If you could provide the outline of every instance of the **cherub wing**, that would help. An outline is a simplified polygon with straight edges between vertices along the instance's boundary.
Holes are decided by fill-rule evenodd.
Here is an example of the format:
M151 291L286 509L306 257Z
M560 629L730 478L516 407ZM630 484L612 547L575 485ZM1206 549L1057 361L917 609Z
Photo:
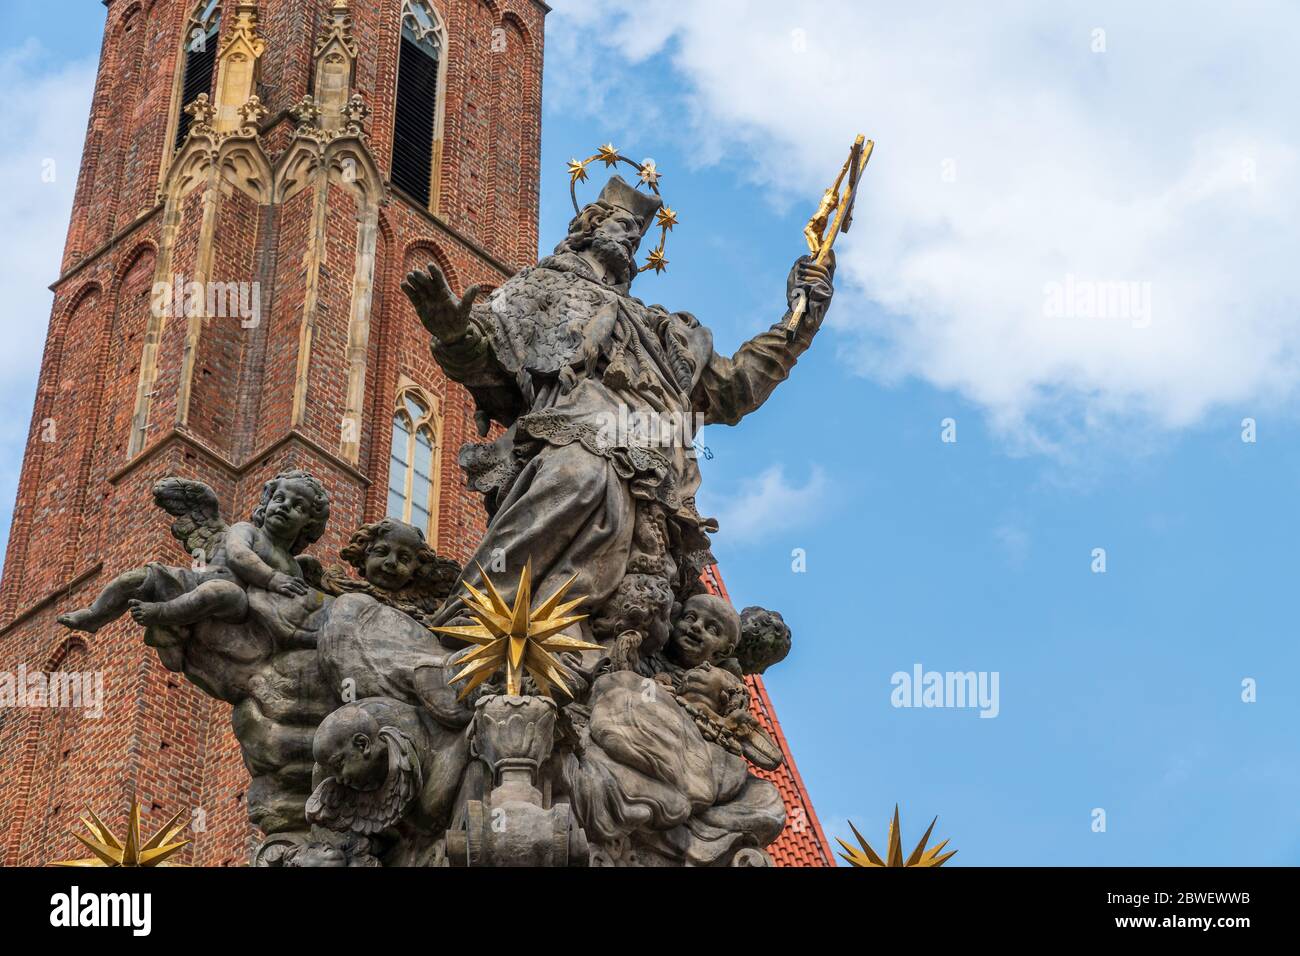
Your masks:
M385 726L380 729L379 736L388 740L389 770L385 783L378 790L382 818L388 821L384 826L393 824L401 817L410 803L419 792L423 784L420 761L413 742L407 734L392 726Z
M381 832L399 821L422 786L422 774L414 744L406 734L390 725L380 729L380 736L387 740L389 764L387 778L378 788L368 791L356 790L345 786L333 776L325 778L312 794L304 808L308 822L320 824L333 830L369 834Z
M359 792L346 787L333 776L328 776L318 785L309 798L305 806L305 816L308 821L338 831L350 831L355 816L356 802L354 798Z
M220 519L218 498L211 487L199 481L172 476L160 480L153 487L154 503L176 519L169 530L191 556L198 552L207 560L223 549L227 525Z

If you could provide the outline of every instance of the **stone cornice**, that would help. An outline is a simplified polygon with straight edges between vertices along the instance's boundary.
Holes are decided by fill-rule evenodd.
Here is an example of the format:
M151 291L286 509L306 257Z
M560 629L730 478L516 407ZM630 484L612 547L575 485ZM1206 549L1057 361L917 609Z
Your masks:
M355 466L302 432L295 429L289 430L240 462L235 462L209 446L200 438L187 429L178 426L172 428L107 477L109 485L116 485L134 471L175 444L185 445L210 459L213 464L223 469L233 478L241 478L257 466L260 460L288 445L296 444L321 457L363 486L369 486L373 481Z
M102 562L96 562L16 613L12 620L0 626L0 638L34 615L38 613L85 581L97 575L103 568Z

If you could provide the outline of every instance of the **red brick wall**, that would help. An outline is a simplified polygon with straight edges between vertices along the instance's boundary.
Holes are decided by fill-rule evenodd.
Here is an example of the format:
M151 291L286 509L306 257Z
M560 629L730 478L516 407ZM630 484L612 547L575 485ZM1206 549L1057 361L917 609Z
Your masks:
M398 286L405 269L434 260L443 265L454 288L502 282L506 269L535 259L543 6L533 0L436 0L448 32L440 222L396 193L381 210L359 461L355 469L337 458L346 381L346 341L357 238L354 199L332 186L305 423L296 436L290 422L306 277L304 262L313 201L311 188L268 210L228 187L220 198L211 279L263 282L262 325L249 331L232 319L205 322L195 357L188 430L175 430L185 320L164 322L145 450L128 462L127 450L163 220L156 195L175 130L169 119L183 29L194 0L109 0L96 90L37 392L0 592L0 670L55 668L103 672L106 698L103 718L57 709L0 708L0 747L11 770L0 776L0 863L33 865L78 853L67 831L87 805L119 824L134 794L152 823L184 807L201 809L204 827L182 861L213 865L244 865L251 835L243 800L247 779L230 727L229 709L163 668L128 618L91 635L72 635L56 624L55 615L88 603L111 577L148 559L185 560L149 494L154 480L171 473L200 478L217 489L228 521L248 515L267 477L289 466L307 467L326 482L333 496L331 526L311 552L330 563L353 528L384 513L391 408L400 376L421 384L444 405L439 550L464 560L485 526L480 499L466 490L454 458L461 443L476 437L468 394L444 378L429 354L428 339ZM330 0L261 0L259 28L266 42L258 91L270 111L263 140L273 157L288 144L293 128L283 113L308 92L314 46ZM391 148L400 0L353 0L354 35L360 48L355 82L373 111L366 124L374 157L386 177ZM205 187L200 186L183 199L172 269L188 278L194 274ZM493 29L507 29L509 66L494 63ZM491 149L514 151L493 162Z

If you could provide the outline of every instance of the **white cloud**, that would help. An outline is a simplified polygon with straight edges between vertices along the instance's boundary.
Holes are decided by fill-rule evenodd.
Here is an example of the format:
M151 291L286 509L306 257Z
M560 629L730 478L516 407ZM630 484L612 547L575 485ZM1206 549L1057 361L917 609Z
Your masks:
M1023 565L1030 552L1030 536L1025 529L1015 524L1003 524L994 528L993 536L1002 549L1009 564L1014 567L1019 567Z
M97 64L91 60L60 63L50 70L48 53L33 41L0 53L0 87L11 92L0 99L0 128L7 132L0 140L0 205L0 332L5 346L0 350L0 457L0 555L4 547L23 454L53 296L47 286L58 277Z
M914 376L978 402L1004 431L1037 425L1032 442L1052 444L1065 424L1085 430L1136 415L1168 429L1194 423L1225 402L1269 406L1295 395L1300 378L1300 270L1295 264L1300 213L1300 127L1293 101L1300 70L1292 42L1299 15L1285 4L1203 5L1104 3L1075 8L1043 3L892 5L837 0L798 6L774 0L717 0L704 4L610 2L596 8L558 0L547 38L571 31L565 47L591 57L604 45L632 61L664 51L686 89L681 107L657 111L701 143L701 158L735 163L801 207L816 201L855 132L865 132L879 144L866 177L854 230L839 247L843 293L830 321L850 337L845 352L861 371L887 382ZM1045 289L1067 281L1117 281L1150 284L1151 322L1045 315ZM1094 52L1097 28L1104 29L1105 52Z
M751 542L776 532L785 531L814 519L826 509L828 483L822 469L814 464L806 482L801 485L788 482L782 464L773 464L756 477L744 480L734 494L716 498L723 506L714 510L721 532L729 543Z

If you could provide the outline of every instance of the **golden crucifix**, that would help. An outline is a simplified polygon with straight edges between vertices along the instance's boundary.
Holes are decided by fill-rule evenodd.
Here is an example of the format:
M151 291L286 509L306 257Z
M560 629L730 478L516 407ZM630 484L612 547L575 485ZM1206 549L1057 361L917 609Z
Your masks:
M849 230L859 180L872 154L875 142L859 134L852 145L850 152L835 181L824 193L817 209L805 228L804 235L816 263L823 264L838 234ZM806 295L801 289L786 326L786 337L793 341L807 306ZM843 182L847 173L849 180L847 185Z

